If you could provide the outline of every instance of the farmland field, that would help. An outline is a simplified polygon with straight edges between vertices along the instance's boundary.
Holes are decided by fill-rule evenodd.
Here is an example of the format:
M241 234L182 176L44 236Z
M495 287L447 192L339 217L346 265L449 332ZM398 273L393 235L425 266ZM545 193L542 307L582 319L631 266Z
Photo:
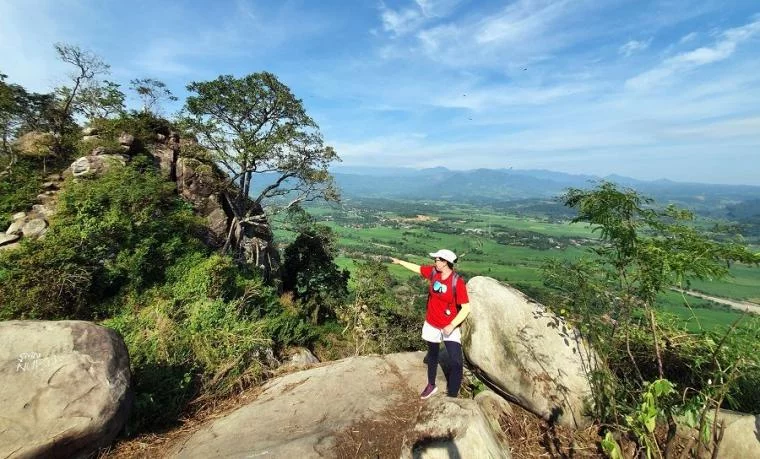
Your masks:
M443 247L453 249L460 257L457 269L467 278L482 275L512 284L519 289L542 289L541 265L549 259L571 260L584 256L597 242L597 236L588 225L553 219L503 214L483 206L434 202L411 202L389 201L378 203L357 203L331 207L325 206L313 207L308 210L319 222L330 227L337 235L338 265L352 273L356 260L393 256L420 264L429 262L427 254ZM658 305L662 311L674 314L684 321L689 329L696 330L699 322L705 328L731 324L741 314L709 301L687 296L691 310L684 306L684 298L677 292L668 292L658 296ZM715 296L741 300L760 301L760 267L731 266L729 277L721 280L691 280L688 288ZM398 266L388 264L390 272L400 280L414 274ZM294 237L286 232L276 231L278 242L286 241Z

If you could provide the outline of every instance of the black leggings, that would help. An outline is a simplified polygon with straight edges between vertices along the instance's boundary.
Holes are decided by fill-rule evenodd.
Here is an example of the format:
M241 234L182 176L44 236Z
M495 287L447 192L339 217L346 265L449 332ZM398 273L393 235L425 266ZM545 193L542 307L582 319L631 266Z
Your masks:
M447 391L447 395L453 397L457 396L462 382L463 370L463 363L462 348L461 344L453 341L444 341L449 359L449 375L447 375L447 380L448 386ZM428 383L435 386L437 369L439 358L439 351L440 343L428 342L427 370L428 376Z

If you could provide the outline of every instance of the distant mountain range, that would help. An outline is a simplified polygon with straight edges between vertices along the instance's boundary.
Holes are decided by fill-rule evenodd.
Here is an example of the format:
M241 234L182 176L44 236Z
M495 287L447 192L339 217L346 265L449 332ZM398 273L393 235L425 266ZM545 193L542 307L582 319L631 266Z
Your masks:
M430 199L460 202L482 202L529 200L547 200L559 196L568 188L590 188L602 180L613 182L623 187L632 188L662 204L676 203L694 210L703 211L722 209L728 206L760 198L760 186L689 183L676 182L664 179L653 181L644 181L616 175L601 177L590 175L579 175L543 170L481 169L461 171L439 167L427 169L354 167L335 167L332 172L345 198Z

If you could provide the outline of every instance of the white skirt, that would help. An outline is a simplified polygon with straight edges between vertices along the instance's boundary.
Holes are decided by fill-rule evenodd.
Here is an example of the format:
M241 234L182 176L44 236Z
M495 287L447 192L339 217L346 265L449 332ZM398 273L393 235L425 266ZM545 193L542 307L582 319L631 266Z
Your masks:
M453 341L461 344L461 334L460 327L456 327L449 335L444 334L444 330L434 327L425 320L422 330L422 338L426 341L435 343L439 343L443 341Z

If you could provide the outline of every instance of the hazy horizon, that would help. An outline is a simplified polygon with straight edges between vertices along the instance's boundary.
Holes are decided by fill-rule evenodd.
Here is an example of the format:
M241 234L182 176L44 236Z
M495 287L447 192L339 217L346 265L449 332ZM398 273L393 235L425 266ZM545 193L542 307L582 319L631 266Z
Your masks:
M747 183L731 183L709 182L691 181L677 180L666 177L659 177L651 179L632 176L628 175L613 173L605 175L600 175L584 173L578 173L547 169L527 169L505 168L483 168L479 167L463 169L442 166L420 167L404 167L361 165L349 165L342 163L333 165L330 169L333 172L348 173L340 170L361 169L381 169L401 169L409 171L420 171L441 168L456 172L473 172L481 169L501 171L524 172L543 172L563 174L579 177L592 177L602 179L613 177L618 177L627 179L631 179L635 181L648 182L668 181L681 184L694 184L757 187L760 192L760 183L755 184Z

